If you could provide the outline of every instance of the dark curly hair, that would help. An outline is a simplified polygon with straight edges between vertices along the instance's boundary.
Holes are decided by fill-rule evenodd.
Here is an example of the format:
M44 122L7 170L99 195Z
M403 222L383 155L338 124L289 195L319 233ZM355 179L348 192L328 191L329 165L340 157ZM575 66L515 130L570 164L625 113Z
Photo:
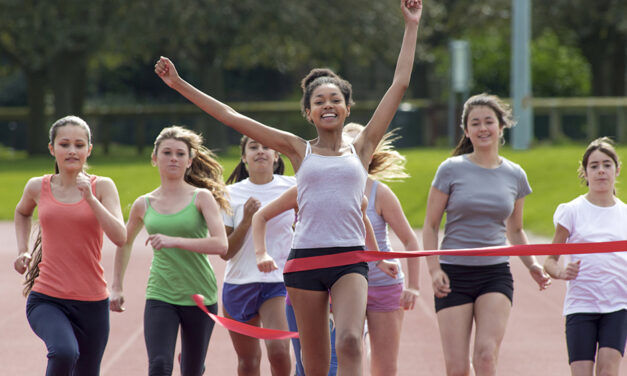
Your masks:
M304 117L306 117L306 110L311 109L311 97L315 89L324 84L332 84L338 87L344 97L347 106L352 106L354 103L352 97L352 87L350 83L340 77L330 69L326 68L314 68L301 80L301 87L303 91L303 95L301 101L301 112Z

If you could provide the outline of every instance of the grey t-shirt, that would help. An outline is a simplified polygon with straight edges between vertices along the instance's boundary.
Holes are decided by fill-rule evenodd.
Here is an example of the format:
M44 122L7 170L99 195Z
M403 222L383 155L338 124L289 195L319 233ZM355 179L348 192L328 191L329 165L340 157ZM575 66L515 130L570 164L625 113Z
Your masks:
M445 232L440 249L474 248L506 245L506 221L513 212L515 201L531 193L531 189L524 171L519 165L501 157L502 162L497 168L491 169L479 166L468 159L468 155L449 157L440 165L431 186L450 196L445 208L446 214ZM491 265L508 262L509 256L440 256L440 262L461 265Z

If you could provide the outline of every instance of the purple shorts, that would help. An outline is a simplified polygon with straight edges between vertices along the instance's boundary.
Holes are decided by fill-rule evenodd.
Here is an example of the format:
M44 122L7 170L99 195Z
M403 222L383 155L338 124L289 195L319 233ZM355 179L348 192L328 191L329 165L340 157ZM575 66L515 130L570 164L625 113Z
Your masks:
M224 310L234 319L241 322L247 322L257 316L259 309L264 302L275 297L286 297L286 289L283 283L277 283L262 283L234 284L224 283L223 288L223 293L222 297Z
M382 312L390 312L395 311L401 308L400 303L400 299L403 289L403 283L397 283L397 284L382 286L368 286L368 292L367 311Z

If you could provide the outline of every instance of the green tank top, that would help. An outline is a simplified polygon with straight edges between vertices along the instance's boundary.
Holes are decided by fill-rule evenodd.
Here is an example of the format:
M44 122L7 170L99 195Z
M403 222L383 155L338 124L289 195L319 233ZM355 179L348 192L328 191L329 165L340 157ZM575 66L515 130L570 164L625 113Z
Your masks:
M217 285L215 275L207 255L178 248L163 248L159 250L153 250L153 257L147 286L146 299L154 299L177 305L189 306L196 305L190 295L201 294L205 297L205 304L210 305L217 302ZM204 217L195 206L196 192L194 194L191 202L179 212L172 214L161 214L154 210L150 204L148 197L146 197L146 211L144 217L144 223L148 234L161 234L175 237L194 238L203 238L208 236L208 230Z

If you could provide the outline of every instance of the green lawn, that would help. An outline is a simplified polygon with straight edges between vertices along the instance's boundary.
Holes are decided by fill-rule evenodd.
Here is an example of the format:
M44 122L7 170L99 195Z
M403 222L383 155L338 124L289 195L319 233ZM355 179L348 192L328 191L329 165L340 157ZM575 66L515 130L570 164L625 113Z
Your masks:
M502 153L509 159L519 164L525 169L534 192L527 197L525 207L525 228L537 234L550 236L553 231L552 220L553 212L558 204L570 200L586 191L576 175L576 170L585 146L581 145L562 145L558 146L540 146L528 151L515 151L505 147ZM94 155L89 159L91 173L111 177L118 187L123 211L126 216L134 199L158 186L159 180L157 171L151 166L149 152L140 157L132 150L113 148L109 156ZM407 167L411 177L403 182L389 183L398 196L413 227L422 227L429 187L438 165L450 155L450 149L414 148L401 150L408 160ZM52 157L35 157L27 159L19 156L18 158L0 158L0 216L0 220L8 220L12 219L15 206L21 195L24 185L30 177L52 172L53 162ZM238 161L237 151L232 150L229 154L220 156L219 160L223 165L227 176ZM627 147L619 147L618 151L620 155L627 155ZM618 183L619 195L623 178L619 176Z
M554 211L558 204L569 201L577 196L586 192L587 188L582 184L577 176L577 169L585 147L584 145L562 145L558 146L539 146L527 151L516 151L509 148L504 148L501 154L510 160L521 165L526 172L533 191L525 200L525 229L540 235L551 236L553 232L552 220ZM439 164L450 155L450 149L409 149L402 151L408 161L407 165L411 178L403 182L389 184L399 198L407 216L413 226L419 227L423 224L429 187ZM617 182L618 197L622 196L621 187L624 176L619 176ZM618 155L627 155L627 147L618 147Z

